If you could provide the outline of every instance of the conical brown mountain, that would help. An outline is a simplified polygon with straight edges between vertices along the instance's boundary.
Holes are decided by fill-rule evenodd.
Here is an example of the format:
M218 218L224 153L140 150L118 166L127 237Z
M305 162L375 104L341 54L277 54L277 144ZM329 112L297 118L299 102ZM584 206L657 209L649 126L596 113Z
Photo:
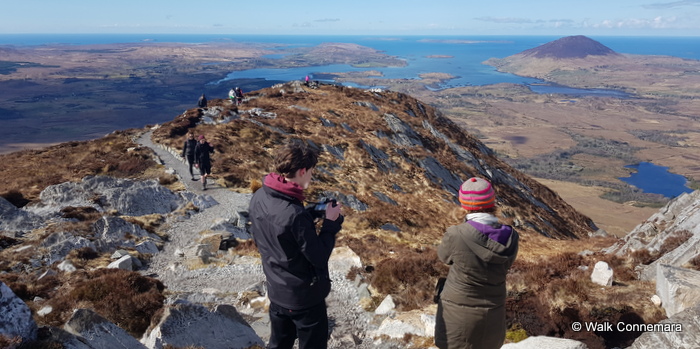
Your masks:
M599 42L582 35L570 36L559 39L522 52L519 54L527 57L544 58L556 58L560 59L575 58L585 58L588 56L618 56L616 52Z
M390 91L376 92L361 89L328 85L313 89L294 82L257 91L247 95L251 99L241 107L238 115L233 112L229 101L219 99L211 100L207 111L191 109L171 122L165 124L153 134L155 140L178 148L188 130L207 135L216 147L214 172L228 186L244 190L271 170L272 150L287 139L297 137L309 141L323 151L309 195L310 200L330 195L340 199L347 208L346 235L361 237L368 233L379 234L410 244L434 244L439 240L446 227L457 223L464 217L457 202L457 189L462 182L472 176L488 178L495 184L502 217L523 233L535 233L554 238L584 238L597 228L591 220L575 210L551 190L499 160L489 148L434 109L407 95ZM198 124L206 114L218 119L231 117L230 121L215 125Z

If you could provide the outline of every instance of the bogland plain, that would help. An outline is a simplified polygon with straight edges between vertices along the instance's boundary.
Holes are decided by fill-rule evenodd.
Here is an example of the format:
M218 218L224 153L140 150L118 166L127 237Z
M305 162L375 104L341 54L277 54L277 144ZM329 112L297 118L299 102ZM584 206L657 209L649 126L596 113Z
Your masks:
M307 75L317 80L364 87L379 87L409 94L438 108L498 153L504 160L539 179L611 233L623 234L646 218L667 199L632 187L619 180L634 171L626 166L647 162L663 167L690 180L687 185L694 189L700 174L699 157L700 133L698 125L700 64L697 38L634 38L604 37L596 39L620 55L603 61L572 60L524 65L507 58L559 38L553 37L254 37L117 35L111 36L0 36L0 117L4 125L0 148L3 153L66 141L95 138L116 130L165 122L193 106L201 92L212 98L224 98L229 88L240 85L247 92L287 80L302 79Z

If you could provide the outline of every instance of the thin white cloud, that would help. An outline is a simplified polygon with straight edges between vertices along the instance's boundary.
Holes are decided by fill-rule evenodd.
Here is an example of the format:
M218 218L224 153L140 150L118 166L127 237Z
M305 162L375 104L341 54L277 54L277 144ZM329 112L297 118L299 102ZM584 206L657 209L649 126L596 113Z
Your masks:
M313 21L315 22L338 22L341 20L338 18L326 18L324 19L319 19Z
M479 17L474 19L487 22L500 23L533 23L533 21L529 19L524 18L506 17Z
M668 17L659 16L652 19L636 19L614 20L605 20L595 23L585 23L585 26L593 28L602 28L611 29L615 28L620 29L660 29L671 28L672 26L677 20L676 16Z
M690 6L700 6L700 0L683 0L679 1L660 3L654 3L641 6L646 9L666 9L679 7Z

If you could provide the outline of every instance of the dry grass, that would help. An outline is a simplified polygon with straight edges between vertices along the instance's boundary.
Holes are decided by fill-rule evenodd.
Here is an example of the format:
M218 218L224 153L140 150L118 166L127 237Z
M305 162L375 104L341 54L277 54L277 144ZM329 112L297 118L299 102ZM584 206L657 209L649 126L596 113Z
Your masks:
M245 256L260 257L260 255L256 245L253 239L244 240L240 240L236 239L237 243L234 249L236 254Z
M392 294L398 310L405 311L422 308L432 303L435 283L439 277L446 276L448 268L438 260L436 250L428 249L424 251L406 251L391 258L384 259L378 263L369 278L371 286L383 294Z
M662 256L663 255L675 249L683 244L690 239L693 235L693 233L687 230L680 230L674 232L670 234L670 237L666 238L663 243L659 248L658 255Z
M688 266L691 269L695 270L700 271L700 254L689 261Z
M156 165L152 158L152 150L145 148L139 148L132 140L137 131L117 131L100 139L78 142L69 142L38 150L26 150L13 153L0 155L0 162L13 165L0 167L0 193L18 207L37 200L40 192L49 185L57 184L68 181L77 181L88 175L109 175L117 177L138 178L143 178L146 170ZM155 176L149 178L159 178Z

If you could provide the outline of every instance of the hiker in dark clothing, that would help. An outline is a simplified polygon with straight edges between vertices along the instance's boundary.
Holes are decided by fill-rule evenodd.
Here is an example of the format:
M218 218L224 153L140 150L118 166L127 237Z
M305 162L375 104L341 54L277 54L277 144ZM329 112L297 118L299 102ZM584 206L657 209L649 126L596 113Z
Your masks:
M236 87L235 90L236 101L236 105L241 105L242 103L243 97L243 93L240 87Z
M196 163L195 158L195 149L197 145L197 142L193 133L189 132L183 146L182 152L182 156L187 162L189 166L189 172L193 181L195 180L193 170L193 166Z
M200 135L199 140L195 149L195 160L200 171L202 185L202 189L206 190L207 177L211 174L211 162L210 155L215 151L211 143L207 142L204 135Z
M199 108L206 108L207 106L207 100L204 93L203 93L199 99L197 104Z
M344 219L341 214L341 204L327 206L321 228L318 234L312 214L302 206L305 199L303 192L310 184L313 170L318 160L318 153L307 144L300 142L286 145L277 151L275 158L275 172L268 174L264 179L263 187L257 190L252 197L249 208L252 236L261 255L263 270L265 274L270 302L269 311L271 334L267 349L291 349L298 337L300 349L326 349L327 345L329 325L325 300L331 288L328 266L328 260L335 245L336 235L340 230Z

